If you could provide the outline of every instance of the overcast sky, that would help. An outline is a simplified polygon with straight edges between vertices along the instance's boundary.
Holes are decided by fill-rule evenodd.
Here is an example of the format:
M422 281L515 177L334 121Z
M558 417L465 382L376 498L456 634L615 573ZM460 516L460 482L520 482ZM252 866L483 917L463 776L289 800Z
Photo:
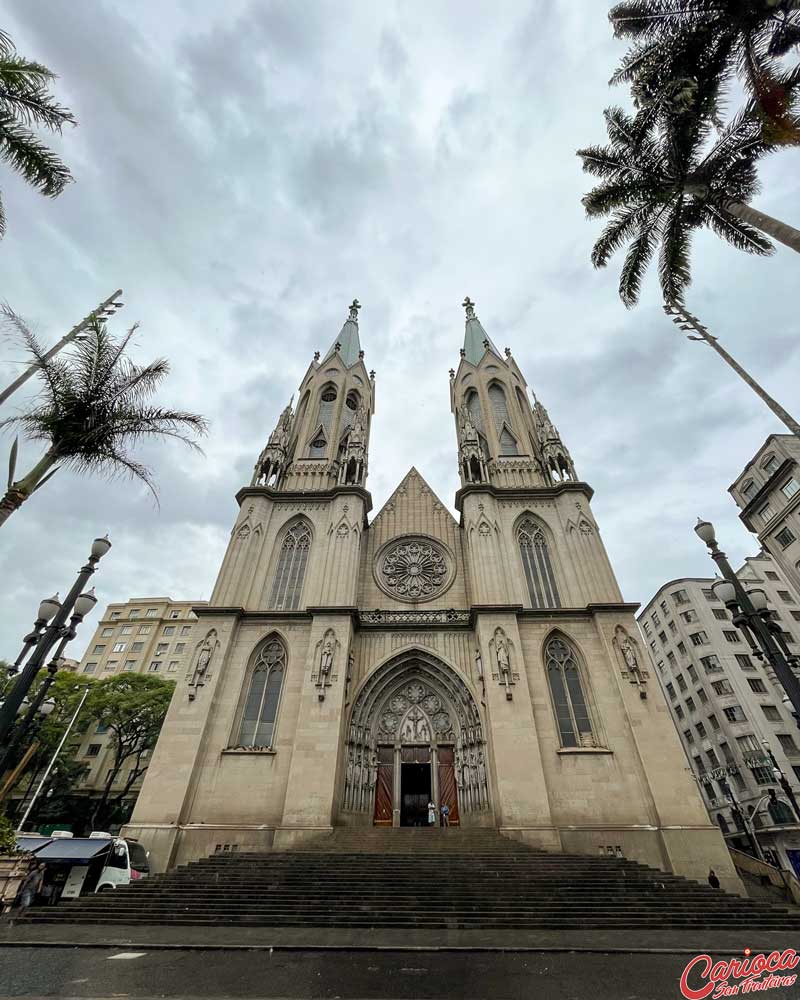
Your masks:
M332 344L355 295L362 301L360 329L367 365L377 371L377 409L371 438L369 487L376 512L413 463L450 507L457 487L456 440L448 401L448 368L457 367L467 293L495 344L509 347L572 451L579 474L596 489L593 507L626 599L644 602L666 580L713 569L691 529L698 514L714 519L723 545L735 560L758 550L725 490L767 435L782 426L708 348L683 340L663 315L652 276L637 309L627 312L615 294L619 263L595 273L588 258L599 225L585 220L580 198L590 185L574 150L605 138L602 108L627 96L606 83L624 48L611 37L604 2L373 2L269 0L56 3L43 0L6 0L4 24L21 52L58 72L57 95L80 119L58 145L76 180L58 200L43 199L0 165L9 234L0 244L0 294L50 343L118 286L126 290L117 328L140 321L136 358L166 355L173 365L161 401L205 414L212 424L203 459L178 446L161 445L145 453L160 482L160 510L140 484L80 478L61 472L7 522L0 535L0 657L13 658L43 596L68 589L95 535L109 532L114 545L95 578L101 605L138 596L208 599L237 509L233 495L250 477L254 460L313 356ZM705 234L696 239L690 305L773 394L798 415L798 259L783 247L771 260L752 259ZM757 207L800 226L800 152L782 153L764 165ZM5 383L19 370L20 351L0 342L0 375ZM35 461L40 447L25 444L17 474ZM70 651L79 656L92 633L88 624ZM11 440L0 438L2 468Z

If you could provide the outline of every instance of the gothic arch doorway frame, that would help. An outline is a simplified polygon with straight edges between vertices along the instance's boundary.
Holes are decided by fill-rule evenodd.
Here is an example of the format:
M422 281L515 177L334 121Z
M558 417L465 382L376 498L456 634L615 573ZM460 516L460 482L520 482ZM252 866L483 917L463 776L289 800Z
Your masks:
M400 826L402 810L401 783L404 764L430 764L431 798L438 805L446 801L454 814L469 825L484 825L491 811L488 777L487 747L477 699L459 673L434 654L414 646L396 654L374 669L362 684L353 701L345 749L345 766L341 810L350 822L360 825Z

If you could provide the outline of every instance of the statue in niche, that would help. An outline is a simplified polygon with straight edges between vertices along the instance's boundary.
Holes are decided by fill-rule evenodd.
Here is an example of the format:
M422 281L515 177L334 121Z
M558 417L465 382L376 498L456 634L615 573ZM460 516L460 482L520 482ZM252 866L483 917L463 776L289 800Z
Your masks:
M508 641L502 631L498 629L495 635L495 654L501 683L506 687L506 699L511 701L513 696L511 691L510 686L513 681L510 662L510 657Z
M203 643L199 650L195 664L189 683L189 700L195 700L197 688L204 685L210 664L214 649L214 641L215 633L211 633Z
M645 700L647 696L646 687L646 682L649 675L640 665L637 654L637 646L622 626L618 626L615 630L614 644L617 648L622 658L625 668L622 675L629 677L632 684L636 684L641 698Z
M318 667L316 684L319 689L319 700L323 701L325 697L325 687L331 683L331 675L336 644L336 640L333 632L329 631L325 636L323 640Z

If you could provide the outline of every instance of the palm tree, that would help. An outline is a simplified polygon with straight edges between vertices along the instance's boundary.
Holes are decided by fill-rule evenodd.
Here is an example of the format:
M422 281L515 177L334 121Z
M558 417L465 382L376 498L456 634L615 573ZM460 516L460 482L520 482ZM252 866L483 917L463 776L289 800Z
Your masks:
M715 109L735 75L741 80L752 102L754 111L775 145L800 143L800 129L794 99L800 79L800 67L785 71L780 59L800 45L800 0L625 0L612 7L609 15L616 37L632 39L633 44L610 83L630 82L640 107L690 83L712 84Z
M61 193L66 185L72 178L69 170L63 163L33 132L31 126L40 126L59 134L65 124L78 124L70 111L56 102L47 89L56 77L47 67L18 55L9 36L0 30L0 156L30 184L46 196L54 197ZM5 233L5 219L2 202L0 198L0 239Z
M690 247L693 231L706 226L742 251L765 256L775 251L769 236L800 253L800 231L750 207L747 203L757 192L756 162L771 148L748 106L711 142L713 127L705 117L694 114L675 116L672 129L642 136L633 118L617 107L606 110L605 115L610 145L579 150L584 170L602 180L582 201L589 217L612 216L592 251L593 266L604 267L614 252L629 243L618 290L625 305L631 308L638 300L643 276L659 244L659 274L665 302L679 302L691 280Z
M17 441L12 448L7 492L0 502L0 525L63 465L81 473L127 474L144 482L158 499L151 472L130 455L127 447L149 437L175 438L199 450L189 434L205 434L207 423L200 415L153 406L148 402L170 369L167 361L162 358L140 368L124 353L136 329L135 325L120 342L112 340L103 321L95 318L69 358L52 358L27 328L23 335L28 350L38 367L42 387L26 412L0 422L0 428L19 426L29 439L47 442L45 453L22 479L14 481Z

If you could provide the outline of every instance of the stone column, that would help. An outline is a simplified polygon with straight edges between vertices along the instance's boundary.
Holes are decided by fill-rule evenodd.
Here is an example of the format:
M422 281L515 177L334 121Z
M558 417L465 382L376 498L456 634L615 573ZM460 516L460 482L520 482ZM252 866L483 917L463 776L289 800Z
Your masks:
M501 612L483 612L477 616L476 631L482 658L486 690L486 706L493 768L490 788L495 812L501 831L540 848L556 851L561 850L560 836L553 824L537 738L531 697L522 655L522 646L515 615ZM508 641L512 683L507 691L499 671L495 648L495 635L498 628L502 629Z
M331 830L337 806L339 759L344 743L344 707L348 656L352 637L352 627L349 615L340 613L314 615L304 674L291 763L288 778L284 814L274 842L276 849L284 849L299 841ZM313 680L318 674L322 640L329 628L335 633L337 644L328 686L321 688Z

